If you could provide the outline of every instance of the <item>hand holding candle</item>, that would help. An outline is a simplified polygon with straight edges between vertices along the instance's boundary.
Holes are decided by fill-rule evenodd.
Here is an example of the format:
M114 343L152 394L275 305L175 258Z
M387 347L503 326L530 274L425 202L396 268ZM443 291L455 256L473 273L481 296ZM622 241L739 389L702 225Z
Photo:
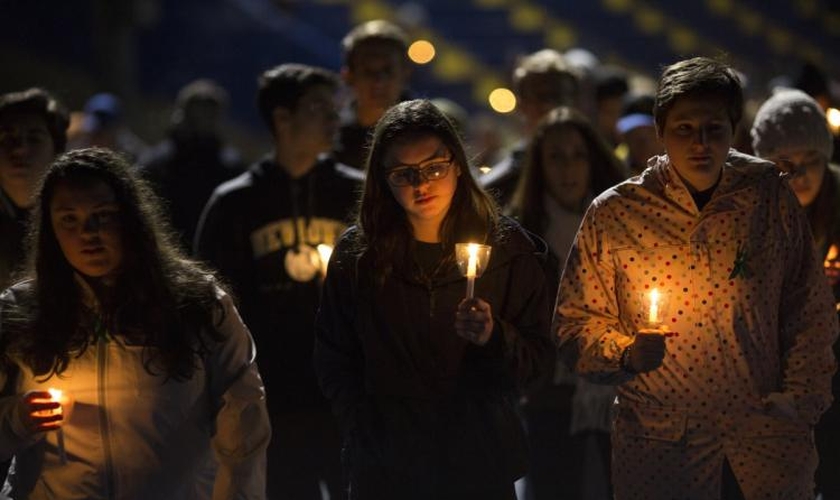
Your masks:
M30 391L23 395L22 416L26 426L33 433L52 431L57 431L57 446L60 459L62 463L67 463L62 426L69 418L69 414L72 407L72 402L68 394L59 389L50 388L46 391Z
M64 417L60 399L55 397L48 391L30 391L23 395L22 416L27 428L32 432L40 432L53 430L59 428Z
M62 417L57 430L57 447L60 460L62 464L67 464L67 458L64 439L64 433L61 426L64 422L64 418L68 416L65 410L65 405L69 406L69 400L62 390L51 388L47 390L53 400L59 402L60 405L55 412Z
M625 349L621 359L622 367L632 373L645 373L656 369L662 364L666 350L665 337L670 335L665 320L667 315L668 295L656 288L640 293L640 306L639 316L643 327L637 331L632 343Z
M652 331L641 331L636 334L633 342L628 348L626 359L623 360L623 367L633 373L644 373L655 370L662 364L666 352L665 336L658 332Z
M482 346L486 344L490 339L494 326L493 322L492 309L489 303L478 298L465 298L460 303L456 312L455 329L456 333L461 337L477 345Z

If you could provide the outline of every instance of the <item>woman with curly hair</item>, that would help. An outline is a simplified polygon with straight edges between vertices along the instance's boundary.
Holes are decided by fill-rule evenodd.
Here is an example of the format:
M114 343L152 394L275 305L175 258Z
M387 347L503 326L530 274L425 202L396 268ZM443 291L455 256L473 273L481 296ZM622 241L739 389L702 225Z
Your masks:
M42 180L30 228L30 261L25 278L5 291L0 299L0 388L0 460L15 459L5 489L14 498L123 498L127 499L264 498L265 449L270 436L262 384L254 361L255 347L228 294L209 271L181 256L161 218L155 198L122 157L106 149L92 148L67 152L53 163Z

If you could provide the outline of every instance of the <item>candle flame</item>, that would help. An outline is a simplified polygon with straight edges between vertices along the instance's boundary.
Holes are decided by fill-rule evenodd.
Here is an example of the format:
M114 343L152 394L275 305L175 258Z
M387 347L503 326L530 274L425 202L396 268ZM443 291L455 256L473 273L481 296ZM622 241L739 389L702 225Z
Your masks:
M62 390L53 388L48 388L47 392L50 394L51 400L57 402L61 405L57 409L48 411L47 414L52 415L58 415L63 414L64 395Z
M660 294L657 288L653 288L650 293L650 306L648 318L648 322L653 325L658 324L659 322L659 304Z
M477 273L477 255L479 247L478 244L470 243L467 248L468 253L469 257L468 256L467 274L466 272L467 277L476 277Z
M824 267L832 267L832 261L836 260L840 254L840 250L836 244L832 244L828 250L824 260Z
M327 271L328 265L331 255L333 251L333 247L329 245L325 244L320 244L316 246L320 259L320 266L322 274L325 276Z

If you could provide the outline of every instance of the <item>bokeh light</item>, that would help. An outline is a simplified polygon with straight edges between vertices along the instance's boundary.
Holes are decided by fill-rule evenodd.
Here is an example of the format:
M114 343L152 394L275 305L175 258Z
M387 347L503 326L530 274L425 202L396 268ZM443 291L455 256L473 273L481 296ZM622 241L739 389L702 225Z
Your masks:
M408 50L409 57L415 64L426 64L434 59L436 52L434 45L430 42L426 40L417 40L411 44Z
M840 111L836 108L827 108L826 115L830 128L835 135L840 131Z
M510 89L504 88L497 88L489 93L488 100L490 105L493 110L500 113L508 113L512 111L516 108L516 98L514 94Z

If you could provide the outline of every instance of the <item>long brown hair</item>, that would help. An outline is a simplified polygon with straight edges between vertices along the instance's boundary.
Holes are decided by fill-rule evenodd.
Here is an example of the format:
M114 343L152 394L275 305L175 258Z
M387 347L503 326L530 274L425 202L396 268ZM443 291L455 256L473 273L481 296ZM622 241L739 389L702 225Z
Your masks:
M56 187L63 185L89 185L93 182L104 182L113 190L118 204L125 255L117 283L106 297L99 297L103 308L102 314L118 331L135 333L144 350L144 369L153 374L160 370L169 378L185 380L193 375L210 342L220 340L214 328L214 317L220 317L221 307L217 298L218 284L209 271L182 255L168 226L163 219L159 202L147 185L120 155L104 148L90 148L71 151L62 155L52 164L42 181L30 224L28 265L22 278L29 282L26 292L3 313L4 340L36 374L48 377L66 370L72 357L84 352L96 340L93 336L94 314L85 307L74 269L65 257L56 237L50 215L50 206Z
M553 109L541 120L527 149L523 170L509 208L511 214L517 216L524 227L541 235L547 224L547 216L543 202L547 184L544 174L542 152L548 133L554 130L568 127L578 131L584 139L589 155L589 182L588 191L594 196L624 180L624 173L622 165L605 141L590 123L584 115L572 108L563 106Z
M419 99L402 102L389 109L378 122L374 132L367 163L367 173L358 213L358 219L360 252L367 253L372 257L377 275L382 279L394 270L409 272L412 264L411 254L414 244L413 232L405 212L391 192L387 180L386 155L394 145L429 135L439 138L452 154L453 164L460 172L452 202L440 228L441 241L446 255L454 255L454 242L463 240L484 241L497 227L498 211L494 201L478 185L471 175L464 146L456 129L447 117L431 101Z

